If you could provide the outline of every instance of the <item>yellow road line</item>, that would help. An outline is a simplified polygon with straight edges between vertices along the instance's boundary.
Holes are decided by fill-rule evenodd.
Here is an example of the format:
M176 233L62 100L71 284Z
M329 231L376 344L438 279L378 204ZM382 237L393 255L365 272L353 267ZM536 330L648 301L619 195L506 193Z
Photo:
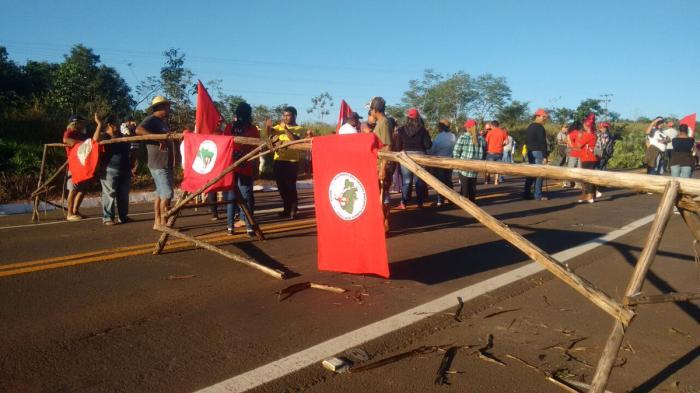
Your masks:
M104 250L92 253L86 253L15 264L12 265L20 268L12 269L5 269L0 272L0 277L8 276L44 270L118 259L131 256L150 254L153 251L154 243ZM262 228L264 232L269 234L311 228L315 227L315 219L307 219L281 224L263 225ZM247 237L247 235L239 234L232 236L225 234L216 233L198 237L198 239L202 239L214 244L218 244L225 243ZM195 247L185 241L177 240L168 241L164 251L171 251Z

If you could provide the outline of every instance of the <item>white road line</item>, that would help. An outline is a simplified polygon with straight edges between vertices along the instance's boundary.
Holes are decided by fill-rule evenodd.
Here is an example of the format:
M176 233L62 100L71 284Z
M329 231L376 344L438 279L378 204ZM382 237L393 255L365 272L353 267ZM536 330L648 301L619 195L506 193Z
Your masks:
M454 307L457 296L467 301L545 270L539 263L533 262L524 266L453 292L442 297L321 343L309 348L200 390L197 393L243 392L257 387L319 362L328 357L339 353L420 321L435 313ZM607 234L556 254L552 256L559 261L564 262L625 235L651 222L655 218L653 214L633 222Z
M0 227L0 230L21 228L42 226L47 225L63 224L72 223L63 219L59 221L55 221L35 224L25 224L10 226ZM263 214L282 211L284 209L280 208L275 208L255 211L256 214ZM153 212L144 212L142 213L130 213L129 216L153 215ZM311 209L315 206L312 204L307 205L302 205L298 206L299 210ZM77 222L88 221L102 219L102 217L92 217L84 219ZM206 207L201 208L205 209Z

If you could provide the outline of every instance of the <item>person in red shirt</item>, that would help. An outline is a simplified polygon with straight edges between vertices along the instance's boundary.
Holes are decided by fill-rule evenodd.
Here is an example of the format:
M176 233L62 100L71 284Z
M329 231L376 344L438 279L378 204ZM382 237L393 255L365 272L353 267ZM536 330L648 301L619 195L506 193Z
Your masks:
M253 170L255 163L249 161L239 166L234 170L235 184L237 185L247 207L251 214L254 212L255 203L253 191L254 182L253 177ZM235 111L235 120L231 126L231 134L235 137L241 137L260 138L260 133L257 127L252 124L252 108L248 103L242 102L237 107ZM246 226L248 236L254 236L254 231L252 226L245 214L236 204L230 203L227 206L227 226L229 234L233 234L234 228ZM255 146L234 143L233 158L234 162L250 152ZM233 191L229 191L226 197L227 200L234 200L235 198ZM234 217L237 209L240 219L234 223Z
M494 120L490 122L490 126L485 127L488 131L486 134L485 139L487 144L486 161L492 161L501 162L503 157L504 145L507 143L508 135L504 129L498 127L500 126L498 121ZM500 174L495 174L494 184L499 184ZM490 177L487 172L485 183L488 183Z
M579 150L579 158L581 163L581 167L585 169L594 169L598 159L593 152L596 144L595 123L595 116L592 112L585 120L583 126L583 130L579 135L576 142L576 146ZM586 202L591 203L595 202L596 186L589 183L584 183L582 189L582 196L580 200L578 200L579 203Z
M78 221L85 218L78 212L84 196L84 188L88 185L88 181L82 182L78 184L73 183L70 169L67 173L67 188L69 192L67 199L67 221ZM72 115L68 120L69 123L63 135L62 142L67 145L65 153L69 156L72 147L90 138L86 133L86 119L79 115Z
M567 138L567 145L568 149L567 160L567 168L580 168L580 150L578 146L578 139L581 133L581 126L579 121L574 121L569 127L569 132ZM580 183L576 182L575 185L576 188L581 188ZM570 187L572 186L571 182L567 182L567 186Z

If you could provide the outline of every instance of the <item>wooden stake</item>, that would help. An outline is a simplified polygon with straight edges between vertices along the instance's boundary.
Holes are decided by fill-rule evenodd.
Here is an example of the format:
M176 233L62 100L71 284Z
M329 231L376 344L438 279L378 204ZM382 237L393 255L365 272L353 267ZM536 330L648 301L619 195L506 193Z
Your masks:
M30 198L32 198L37 195L45 191L45 190L50 183L59 175L60 175L67 166L68 165L68 161L67 161L60 167L59 167L49 179L44 182L44 184L39 186L30 196Z
M640 291L646 275L653 261L670 216L672 215L679 189L679 184L676 180L668 182L661 201L657 209L656 216L650 230L643 250L639 258L625 293L626 298L632 296ZM627 325L618 320L614 320L612 331L609 336L594 375L589 393L604 393L614 362L619 352Z
M157 229L172 236L191 242L197 246L219 254L234 261L254 268L272 277L279 279L285 279L285 273L279 270L270 268L260 264L254 260L247 257L244 257L212 245L206 242L197 239L191 236L182 233L172 228L164 226L159 226Z
M401 165L407 168L445 197L466 211L488 228L518 248L531 258L541 264L556 276L575 289L598 306L626 325L634 315L632 311L625 309L617 302L583 278L563 266L544 251L517 233L464 197L460 195L430 174L407 155L403 152L396 155Z
M700 298L700 293L671 293L667 294L646 296L639 294L638 295L625 297L622 304L631 306L641 304L651 304L669 302L681 302L688 301Z
M41 186L44 172L47 152L47 146L44 144L43 149L42 158L40 166L40 170L38 178L37 189ZM32 216L32 222L39 222L39 199L40 197L38 193L34 198L34 202Z
M160 255L167 243L168 239L168 235L165 231L161 235L154 248L153 255ZM179 211L178 214L174 214L173 216L169 217L167 223L166 221L166 226L172 228L179 215ZM184 192L182 196L183 198L187 196L187 192Z

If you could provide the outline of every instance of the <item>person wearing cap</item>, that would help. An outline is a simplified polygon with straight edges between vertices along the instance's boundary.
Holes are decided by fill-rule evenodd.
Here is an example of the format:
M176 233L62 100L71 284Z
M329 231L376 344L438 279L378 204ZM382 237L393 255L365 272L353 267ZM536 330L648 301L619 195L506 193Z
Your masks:
M541 165L547 163L547 146L546 133L544 126L548 119L548 113L543 109L539 109L535 112L533 121L528 127L526 131L526 139L528 163ZM523 197L525 199L533 199L532 188L534 182L534 200L544 200L549 199L542 195L542 177L532 178L534 177L527 177L525 183Z
M381 97L375 95L365 107L369 110L368 115L369 119L374 120L374 127L372 127L372 131L377 137L382 144L381 151L390 151L392 148L392 126L385 114L386 101ZM388 204L384 203L385 197L389 192L391 181L386 178L392 175L388 172L392 167L386 161L380 159L378 162L378 177L380 184L380 200L383 204L383 210L385 231L388 232L389 228L388 222L389 208Z
M595 121L595 114L590 113L583 122L583 129L577 141L577 146L580 151L580 157L581 167L584 169L595 169L598 159L594 153L596 144ZM590 183L583 183L582 188L582 195L578 202L581 203L586 202L591 203L595 202L595 198L598 194L595 185Z
M503 158L505 144L507 143L508 135L503 129L499 127L500 123L496 120L490 121L490 126L485 136L485 139L487 144L486 161L490 161L501 162ZM496 173L494 180L494 184L499 185L500 175ZM488 183L490 177L487 172L485 182Z
M439 132L432 142L432 146L428 149L427 154L442 157L452 157L453 152L456 141L456 136L450 129L448 120L444 119L439 121L437 125ZM446 168L433 168L433 172L436 177L451 189L453 188L452 176L453 172L452 169ZM436 206L441 206L448 201L439 192L437 195Z
M594 154L599 158L595 169L606 170L608 161L612 157L614 150L614 138L610 132L610 125L606 122L602 122L598 124L598 129L596 133L596 144ZM598 194L597 197L601 197Z
M419 155L425 155L432 145L431 138L417 109L413 107L406 112L407 117L406 123L398 129L397 151L402 151L408 154ZM415 184L417 204L418 208L422 208L424 200L427 196L427 186L424 181L416 176L409 169L402 166L401 168L403 180L402 187L402 196L399 208L404 210L411 198L414 179L415 179Z
M139 142L131 142L130 145L130 165L132 176L135 176L138 168L138 162L142 144ZM136 130L137 124L133 116L129 116L125 121L121 123L120 128L120 133L125 137L129 137L136 136Z
M466 132L462 133L457 140L454 147L452 156L457 159L470 160L483 160L486 144L485 140L477 131L477 122L472 119L468 119L463 126ZM460 188L461 195L476 203L476 185L478 172L474 171L459 170Z
M129 157L130 151L130 143L112 143L104 145L104 152L100 157L99 175L102 193L102 204L103 216L102 220L104 225L111 225L128 222L129 194L131 179L131 170ZM122 137L116 116L110 115L105 118L103 124L96 112L94 117L97 127L93 140L98 141L118 138Z
M338 133L340 135L352 134L359 133L360 125L360 120L362 117L356 112L352 112L346 119L344 124L339 128Z
M283 211L279 213L279 217L295 219L298 211L298 195L296 187L298 172L298 164L300 157L299 151L290 149L275 150L274 157L273 171L278 189L283 202ZM266 131L268 136L277 136L280 142L284 143L300 139L300 136L304 129L296 123L297 111L293 106L287 106L284 110L280 124L273 126L272 120L268 119L265 123Z
M170 204L174 194L173 189L173 183L174 149L172 140L152 141L146 142L148 161L148 167L155 183L156 195L154 202L154 229L161 225L166 225L165 213L169 210ZM152 113L144 119L136 129L137 135L169 134L170 130L168 119L172 103L163 96L155 96L148 109Z
M67 170L67 187L68 191L67 204L67 212L66 221L78 221L84 218L79 211L80 206L84 197L84 192L88 183L87 181L77 184L73 183L71 171ZM67 145L65 154L69 157L71 148L76 145L90 138L86 133L86 125L85 118L77 114L69 117L67 126L62 138L62 142Z

